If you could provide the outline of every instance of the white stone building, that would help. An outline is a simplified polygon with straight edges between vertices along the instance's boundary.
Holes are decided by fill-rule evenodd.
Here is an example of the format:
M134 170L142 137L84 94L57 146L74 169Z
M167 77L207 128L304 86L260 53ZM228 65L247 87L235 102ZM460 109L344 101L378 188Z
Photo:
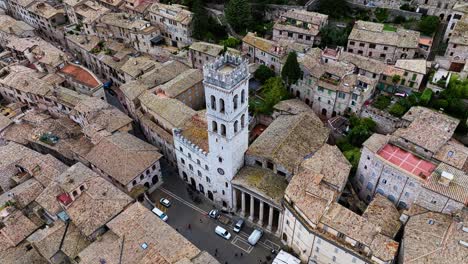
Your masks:
M188 10L186 6L178 5L176 4L168 5L160 3L155 3L150 7L148 9L150 22L159 28L165 40L167 45L180 48L191 45L192 41L191 35L192 33L192 21L193 13Z
M273 26L273 40L277 41L280 39L285 39L292 40L296 42L311 46L320 42L319 41L318 36L321 28L322 28L328 24L328 15L302 10L298 10L292 9L282 14L279 19Z
M386 28L383 24L364 21L361 20L356 22L348 38L347 51L353 53L360 55L377 59L389 64L395 63L397 59L410 59L414 58L418 50L418 46L420 37L420 32L400 28L395 30Z
M118 132L104 138L86 155L85 159L90 162L91 168L107 180L126 193L131 193L137 186L146 187L150 192L162 183L161 170L159 160L162 156L156 147L141 140L130 134L123 132Z
M428 209L444 213L452 213L462 209L466 204L468 196L467 175L464 171L468 165L468 149L451 138L459 120L423 107L412 107L403 118L408 125L387 136L376 134L372 135L363 145L361 159L355 176L351 181L360 198L368 203L377 194L382 194L400 208L409 208L415 203Z
M207 107L206 114L206 126L195 124L184 129L174 129L174 143L180 176L195 188L205 194L208 198L225 207L232 208L233 204L231 181L244 164L244 154L248 146L248 85L249 75L247 62L240 58L226 53L212 63L204 66L204 75L205 97Z
M448 46L445 55L452 62L464 64L467 59L468 61L468 15L464 15L456 24L448 40Z
M392 203L382 196L377 196L361 216L339 204L338 202L347 180L351 165L337 147L326 144L302 163L298 174L294 175L285 192L283 204L285 208L281 234L281 241L299 255L303 263L393 263L398 249L398 243L393 240L401 225L399 221L400 214ZM331 161L334 166L329 166Z
M366 101L370 99L377 85L380 74L383 70L383 64L371 58L366 58L361 56L330 49L321 50L315 47L299 59L299 62L303 72L303 78L290 87L291 93L302 100L313 109L315 113L324 117L328 118L347 113L354 113L359 114Z

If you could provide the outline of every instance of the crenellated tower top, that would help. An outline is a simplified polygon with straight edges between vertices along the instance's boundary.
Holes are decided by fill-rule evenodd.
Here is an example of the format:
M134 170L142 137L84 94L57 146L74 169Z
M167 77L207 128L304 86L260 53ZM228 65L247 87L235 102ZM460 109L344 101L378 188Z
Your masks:
M248 61L239 56L233 55L229 53L225 53L225 54L217 58L214 62L204 65L203 69L204 79L204 83L214 85L221 88L229 90L236 86L240 82L249 76L248 65Z

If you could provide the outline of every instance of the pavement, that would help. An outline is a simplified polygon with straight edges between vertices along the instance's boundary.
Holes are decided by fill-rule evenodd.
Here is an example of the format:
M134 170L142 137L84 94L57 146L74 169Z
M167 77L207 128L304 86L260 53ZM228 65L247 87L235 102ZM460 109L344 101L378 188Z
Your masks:
M216 207L211 202L202 195L190 190L188 186L179 177L174 169L162 162L163 178L164 183L157 189L148 195L153 204L145 203L151 210L154 205L168 214L168 224L199 248L208 252L222 263L271 263L275 256L272 252L272 248L278 253L281 244L279 239L266 232L254 247L247 243L248 237L253 230L251 226L244 225L240 233L236 233L232 230L236 220L241 218L234 215L227 215L223 214L224 219L228 219L226 224L222 223L218 220L212 219L208 216L208 212ZM223 227L231 233L231 238L227 240L215 234L214 230L218 225ZM167 208L159 204L159 199L163 197L170 200L172 204ZM198 203L194 202L196 196L200 197Z

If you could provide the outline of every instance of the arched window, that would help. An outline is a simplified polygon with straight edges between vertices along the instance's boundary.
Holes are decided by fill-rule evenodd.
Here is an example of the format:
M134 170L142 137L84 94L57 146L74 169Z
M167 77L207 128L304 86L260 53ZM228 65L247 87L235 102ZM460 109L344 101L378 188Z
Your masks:
M221 126L221 134L222 136L226 136L226 127L223 123Z
M219 110L222 114L223 113L225 112L225 104L223 99L219 99Z
M212 94L210 98L211 100L211 108L214 110L216 110L216 99Z
M236 120L234 124L234 133L237 133L238 131L238 121Z
M244 113L241 117L241 127L243 130L245 123L245 115Z
M235 95L233 99L233 105L235 111L238 107L238 95Z
M241 103L242 105L245 101L245 90L242 90L241 93Z
M218 128L217 123L216 121L212 121L212 128L213 132L217 133L218 132Z

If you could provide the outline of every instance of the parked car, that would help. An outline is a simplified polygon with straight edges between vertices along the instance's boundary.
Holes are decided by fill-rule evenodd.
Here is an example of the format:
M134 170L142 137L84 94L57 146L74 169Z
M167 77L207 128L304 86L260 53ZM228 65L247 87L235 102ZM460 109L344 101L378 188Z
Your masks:
M248 239L248 243L253 246L257 245L256 244L260 239L263 234L263 230L261 229L255 229L251 234Z
M239 219L234 226L233 230L234 232L239 233L244 224L244 220L240 219Z
M167 208L171 206L171 202L167 199L165 198L161 198L159 201L159 203Z
M152 209L152 212L162 220L165 222L168 220L168 216L163 212L157 208L156 207Z
M211 210L209 213L209 217L214 219L218 219L220 215L219 211L215 209Z
M215 233L224 238L227 240L229 240L231 236L231 235L227 230L220 226L217 226L215 229Z

